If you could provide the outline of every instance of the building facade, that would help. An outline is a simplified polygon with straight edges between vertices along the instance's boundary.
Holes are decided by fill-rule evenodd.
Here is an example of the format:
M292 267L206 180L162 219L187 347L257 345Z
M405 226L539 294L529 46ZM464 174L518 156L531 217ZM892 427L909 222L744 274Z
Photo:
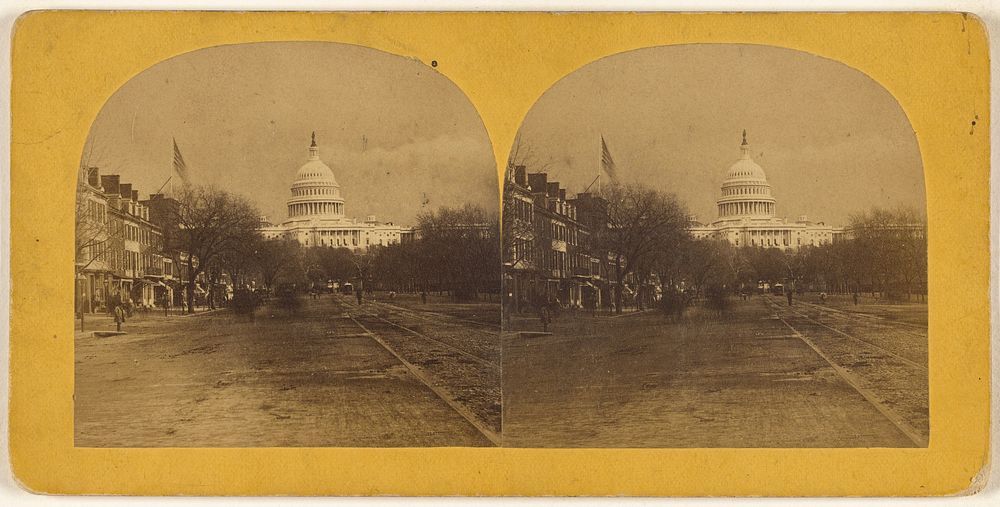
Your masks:
M413 238L414 228L378 222L372 214L364 220L348 219L345 214L345 201L338 183L331 168L320 159L318 146L313 132L308 159L298 170L290 188L291 196L287 201L287 219L279 224L271 224L266 217L262 217L260 231L266 239L286 238L297 241L304 246L334 247L347 248L353 251L364 251L371 247L405 242Z
M137 307L150 307L157 304L164 291L169 291L170 287L166 282L171 262L163 256L163 230L150 219L149 208L139 200L139 192L128 183L121 183L119 175L101 175L97 167L87 167L84 171L79 185L76 222L77 309L85 313L110 311L109 303L119 300Z
M557 182L550 182L546 173L527 174L526 166L518 165L511 169L505 189L504 234L510 235L506 240L504 267L505 291L515 311L522 311L535 307L538 299L557 300L562 306L584 307L592 305L596 308L602 306L602 301L611 301L607 296L606 267L588 248L590 233L588 226L578 219L576 199L567 199L566 190Z
M816 246L837 241L844 232L844 228L811 221L803 214L793 221L775 216L775 200L763 169L751 157L749 144L744 130L740 158L731 165L721 186L721 194L717 202L717 219L707 225L691 220L690 232L695 238L725 240L736 246L770 247L793 251L806 246Z

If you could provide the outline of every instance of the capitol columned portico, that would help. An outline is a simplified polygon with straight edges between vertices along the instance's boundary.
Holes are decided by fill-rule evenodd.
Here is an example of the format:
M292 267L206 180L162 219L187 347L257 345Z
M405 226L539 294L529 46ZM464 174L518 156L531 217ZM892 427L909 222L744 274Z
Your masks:
M345 203L340 187L331 168L320 159L318 145L313 131L307 162L298 169L291 187L291 196L287 201L287 219L279 225L272 225L263 217L260 232L267 239L285 238L297 240L302 246L339 247L354 250L363 250L373 246L398 243L411 239L414 233L414 228L377 222L374 215L370 215L363 221L345 218Z
M838 236L843 233L843 228L830 226L820 222L810 222L804 214L794 221L775 217L775 201L763 168L752 160L747 134L744 129L740 158L731 165L721 186L721 195L717 202L718 219L707 225L692 221L689 230L695 238L726 240L736 246L757 246L796 250L804 246L814 246L832 242Z

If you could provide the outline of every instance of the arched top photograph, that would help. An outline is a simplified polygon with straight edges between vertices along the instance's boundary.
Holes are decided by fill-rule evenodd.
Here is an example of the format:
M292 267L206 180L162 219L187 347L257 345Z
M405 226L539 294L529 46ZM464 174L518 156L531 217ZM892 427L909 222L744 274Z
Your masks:
M902 106L885 87L860 71L829 58L787 48L744 44L692 44L638 49L600 58L564 76L543 93L524 118L509 155L504 187L503 244L505 322L512 332L543 332L545 337L504 348L505 361L522 367L505 374L505 444L520 447L926 447L929 439L928 389L926 200L923 163L917 137ZM621 405L596 411L606 396L612 381Z
M128 79L106 102L94 121L81 155L77 191L75 279L76 326L75 443L84 447L479 447L499 444L500 418L499 352L500 280L498 187L494 151L482 120L464 93L436 69L416 59L355 45L325 42L265 42L208 47L166 59Z

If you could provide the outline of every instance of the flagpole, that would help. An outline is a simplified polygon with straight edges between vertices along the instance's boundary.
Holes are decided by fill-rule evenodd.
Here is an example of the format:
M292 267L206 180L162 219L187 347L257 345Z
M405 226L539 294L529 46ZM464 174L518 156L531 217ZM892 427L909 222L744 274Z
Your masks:
M156 193L159 194L166 185L166 184L172 180L172 176L171 174L159 188ZM172 184L171 186L171 190L173 190Z

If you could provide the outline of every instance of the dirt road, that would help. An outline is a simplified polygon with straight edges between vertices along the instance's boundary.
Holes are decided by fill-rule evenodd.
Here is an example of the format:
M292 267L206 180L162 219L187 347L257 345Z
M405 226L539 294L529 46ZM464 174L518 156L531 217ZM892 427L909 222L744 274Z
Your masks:
M463 392L418 366L417 375L406 366L407 351L400 360L396 350L388 349L358 319L394 318L392 314L348 307L339 298L327 295L318 300L305 299L303 309L295 316L264 307L252 323L227 311L192 317L148 317L127 323L128 335L99 338L87 335L77 338L76 355L75 429L76 445L87 447L411 446L484 446L495 445L477 425L489 428L487 415L479 416L454 394ZM465 346L457 323L443 322L456 346ZM496 432L499 428L499 372L495 373L496 383ZM431 352L418 348L425 361ZM426 322L426 329L434 329L434 320ZM489 386L475 386L481 391L490 391Z
M926 436L927 402L926 368L922 377L918 368L898 369L886 356L815 323L776 308L761 296L747 302L737 301L728 318L718 319L696 314L681 323L668 323L656 311L616 317L561 319L553 323L553 336L504 335L504 446L528 447L915 447ZM915 361L926 361L926 337L921 351L919 337L873 336L875 329L855 326L853 332ZM853 376L856 386L843 377L845 368ZM820 353L802 339L811 336Z

